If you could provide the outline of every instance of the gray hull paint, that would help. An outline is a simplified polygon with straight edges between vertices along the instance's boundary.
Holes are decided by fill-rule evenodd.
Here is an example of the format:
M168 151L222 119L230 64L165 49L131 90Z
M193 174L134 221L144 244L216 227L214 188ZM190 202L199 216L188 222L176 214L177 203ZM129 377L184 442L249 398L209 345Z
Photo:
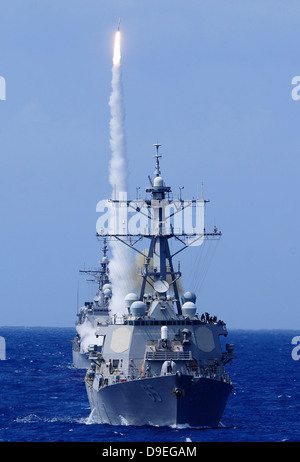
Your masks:
M78 369L83 369L87 370L90 366L90 362L91 363L89 359L88 352L86 355L82 354L78 351L72 350L72 352L73 366Z
M105 423L115 425L131 425L140 426L144 425L169 426L188 425L192 427L216 427L219 423L232 387L227 383L216 380L204 378L196 378L189 375L172 374L162 377L145 378L111 385L102 388L98 391L86 384L88 396L94 419L100 423Z
M0 360L6 360L6 342L4 337L0 337Z

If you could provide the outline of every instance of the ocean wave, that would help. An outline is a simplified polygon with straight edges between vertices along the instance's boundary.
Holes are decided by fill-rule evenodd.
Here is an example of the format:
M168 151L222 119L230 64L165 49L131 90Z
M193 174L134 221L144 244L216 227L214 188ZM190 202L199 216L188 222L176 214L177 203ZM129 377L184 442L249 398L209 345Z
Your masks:
M13 421L17 423L32 424L41 422L44 423L64 423L81 424L85 425L87 421L88 417L78 417L80 418L74 417L55 417L57 416L49 417L42 417L35 414L28 414L28 415L20 417L16 417Z

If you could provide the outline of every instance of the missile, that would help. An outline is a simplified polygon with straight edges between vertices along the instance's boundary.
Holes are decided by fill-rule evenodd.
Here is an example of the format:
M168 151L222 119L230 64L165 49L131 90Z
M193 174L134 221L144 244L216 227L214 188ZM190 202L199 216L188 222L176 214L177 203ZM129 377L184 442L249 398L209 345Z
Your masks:
M118 29L117 29L119 32L120 28L120 19L119 17L118 25Z

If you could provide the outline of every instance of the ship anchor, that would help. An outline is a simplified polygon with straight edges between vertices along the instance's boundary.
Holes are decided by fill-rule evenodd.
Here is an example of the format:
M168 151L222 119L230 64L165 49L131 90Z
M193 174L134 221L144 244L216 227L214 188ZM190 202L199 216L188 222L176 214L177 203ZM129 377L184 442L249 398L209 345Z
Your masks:
M176 396L177 399L181 398L180 397L185 395L185 390L180 388L175 388L172 392L173 395Z

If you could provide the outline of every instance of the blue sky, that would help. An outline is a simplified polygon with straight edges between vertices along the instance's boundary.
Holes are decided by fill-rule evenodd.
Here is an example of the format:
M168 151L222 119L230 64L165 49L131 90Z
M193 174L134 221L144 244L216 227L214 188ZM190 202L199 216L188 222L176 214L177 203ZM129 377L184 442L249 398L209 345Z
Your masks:
M226 321L228 328L299 328L299 176L300 171L299 150L300 101L291 99L292 77L300 75L299 40L300 4L296 1L237 1L117 0L2 0L1 5L0 28L0 75L6 79L6 101L0 101L0 206L1 216L0 281L0 325L73 326L75 321L77 283L79 279L81 304L95 292L79 274L79 269L97 266L101 248L96 239L96 203L112 194L107 175L110 156L109 137L109 101L114 33L120 16L122 36L122 62L129 183L129 191L134 198L136 186L147 187L149 174L153 174L153 145L158 139L162 146L162 170L165 181L172 186L175 194L184 185L183 196L189 198L197 195L197 190L204 181L205 197L211 201L207 208L207 221L212 227L215 222L223 234L198 295L198 312L207 311ZM182 271L186 273L185 288L189 289L190 263L195 255L181 256Z

